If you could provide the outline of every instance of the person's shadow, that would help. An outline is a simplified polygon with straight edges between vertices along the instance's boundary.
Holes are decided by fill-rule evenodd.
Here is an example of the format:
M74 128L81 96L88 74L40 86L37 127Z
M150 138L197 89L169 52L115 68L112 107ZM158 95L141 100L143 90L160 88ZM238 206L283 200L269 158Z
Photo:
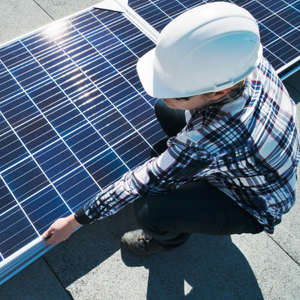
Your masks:
M230 236L214 236L194 234L187 243L177 250L159 253L148 257L142 257L131 254L122 249L121 256L124 263L129 267L143 266L149 270L147 294L147 299L151 300L202 299L207 300L211 299L218 300L222 299L231 300L241 299L245 300L264 299L254 274L246 259L240 251L232 242ZM132 215L132 209L130 205L118 213L118 214L84 227L77 232L67 241L57 246L44 256L47 262L60 279L65 288L91 271L120 249L120 238L126 231L139 228ZM125 294L123 299L128 299Z
M149 274L147 299L151 300L164 299L162 300L187 299L203 299L207 300L212 299L244 299L263 299L261 291L258 285L254 274L246 259L240 251L232 242L230 236L214 236L194 234L186 244L179 249L173 251L161 253L151 257L144 257L140 258L130 254L122 250L122 258L125 264L129 266L137 266L142 265L149 269Z

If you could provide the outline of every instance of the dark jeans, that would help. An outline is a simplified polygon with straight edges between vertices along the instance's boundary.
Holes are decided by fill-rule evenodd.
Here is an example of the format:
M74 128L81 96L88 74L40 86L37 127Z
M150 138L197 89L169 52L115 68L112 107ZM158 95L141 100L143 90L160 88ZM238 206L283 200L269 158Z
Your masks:
M134 202L134 214L139 224L144 231L160 243L164 248L169 249L175 248L186 242L192 233L201 233L215 235L225 235L247 233L258 233L263 231L263 226L258 223L250 214L238 205L235 201L203 179L198 181L183 185L175 191L168 194L152 197L144 197L139 199ZM163 100L158 99L155 104L155 109L156 115L163 129L169 137L177 134L185 125L185 118L184 111L171 109L167 107Z

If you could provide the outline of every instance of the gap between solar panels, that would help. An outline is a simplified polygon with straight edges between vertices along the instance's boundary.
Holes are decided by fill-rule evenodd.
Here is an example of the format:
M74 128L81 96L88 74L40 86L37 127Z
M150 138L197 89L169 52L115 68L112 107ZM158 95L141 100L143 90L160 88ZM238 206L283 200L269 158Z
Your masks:
M0 47L0 260L0 284L4 282L50 249L40 236L56 218L69 215L95 194L128 171L146 161L154 144L165 136L155 118L153 107L155 100L146 94L139 81L135 66L138 59L155 46L161 30L174 18L185 11L198 5L214 1L174 0L164 1L130 0L128 5L126 0L106 0L94 6L102 9L91 8L45 27ZM257 18L261 31L264 53L283 79L299 69L299 27L299 17L300 1L266 1L262 3L255 1L236 0L230 1L246 8Z

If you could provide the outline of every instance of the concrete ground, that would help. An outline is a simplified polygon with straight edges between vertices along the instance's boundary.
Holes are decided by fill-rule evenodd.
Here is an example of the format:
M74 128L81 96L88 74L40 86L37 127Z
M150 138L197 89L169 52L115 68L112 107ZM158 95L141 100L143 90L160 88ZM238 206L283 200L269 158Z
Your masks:
M235 235L228 237L219 237L204 235L195 235L179 250L168 253L161 253L151 257L136 257L120 249L119 240L123 233L137 227L132 215L130 206L113 216L89 226L82 228L71 236L69 240L57 246L6 282L0 286L0 298L8 300L29 299L55 300L74 299L78 300L109 299L155 300L194 299L235 299L295 300L300 298L300 236L300 220L299 215L300 203L299 198L293 209L284 218L273 235L262 233L258 235ZM98 0L1 0L0 5L0 44L4 43L48 24L56 20L92 6ZM300 71L283 82L296 102L300 103Z

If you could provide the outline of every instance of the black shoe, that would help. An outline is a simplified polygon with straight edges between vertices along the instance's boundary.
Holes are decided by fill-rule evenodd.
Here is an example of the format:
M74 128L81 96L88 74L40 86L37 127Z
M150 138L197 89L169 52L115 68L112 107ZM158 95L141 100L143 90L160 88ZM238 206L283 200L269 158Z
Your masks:
M149 255L165 250L165 249L156 242L152 237L148 235L141 229L136 229L138 230L131 231L124 234L121 239L121 244L123 248L132 253L137 255L144 256Z

